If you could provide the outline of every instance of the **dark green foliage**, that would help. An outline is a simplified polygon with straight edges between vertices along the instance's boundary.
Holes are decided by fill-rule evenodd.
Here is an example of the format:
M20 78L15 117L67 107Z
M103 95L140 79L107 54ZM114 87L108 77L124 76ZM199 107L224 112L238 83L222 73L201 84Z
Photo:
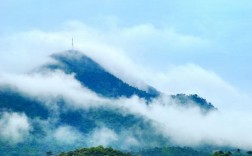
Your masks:
M113 148L105 148L102 146L97 146L99 147L85 148L84 148L73 151L65 153L64 152L59 155L60 156L131 156L131 154L129 153L124 153L120 151L112 149Z
M228 151L224 151L220 150L220 151L213 152L212 156L247 156L252 155L252 151L246 151L248 152L244 151L240 150L241 149L237 149L235 150Z
M213 152L215 153L211 156L231 156L233 154L230 152L216 151L218 152Z
M164 148L160 148L146 149L141 151L137 153L138 155L145 156L210 156L210 154L205 152L199 151L197 151L191 148L187 147L162 147Z

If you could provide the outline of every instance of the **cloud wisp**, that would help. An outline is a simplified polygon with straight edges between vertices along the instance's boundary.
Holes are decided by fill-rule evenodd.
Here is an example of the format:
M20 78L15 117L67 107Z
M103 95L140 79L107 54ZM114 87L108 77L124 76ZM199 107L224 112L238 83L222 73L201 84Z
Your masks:
M0 138L7 142L12 144L13 143L15 144L24 141L26 137L28 137L30 132L32 129L32 127L28 119L28 117L24 114L8 112L1 112L0 115Z

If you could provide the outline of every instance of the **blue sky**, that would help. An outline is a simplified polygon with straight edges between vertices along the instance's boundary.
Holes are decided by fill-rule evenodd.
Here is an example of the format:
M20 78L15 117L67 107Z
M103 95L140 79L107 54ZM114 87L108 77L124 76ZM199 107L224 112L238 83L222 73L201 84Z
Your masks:
M148 67L154 70L164 71L171 66L181 65L191 63L210 71L214 72L226 81L236 87L250 92L252 76L250 69L252 65L250 59L252 55L251 51L252 47L251 41L252 31L252 1L248 0L239 1L219 0L193 0L189 1L185 0L168 1L162 0L137 1L131 0L94 0L90 1L84 0L71 0L52 1L46 0L42 1L36 0L0 0L0 36L3 40L6 36L34 30L39 30L52 33L61 29L66 22L71 21L77 21L86 25L104 36L128 29L137 31L136 35L129 39L122 39L119 37L113 36L111 40L105 42L111 45L115 45L123 49L128 57L144 66ZM171 35L168 38L164 35ZM138 32L143 32L139 36ZM7 46L2 44L1 47ZM179 45L181 43L186 45Z
M137 0L65 0L58 1L40 0L0 0L0 84L12 84L28 95L60 95L82 101L84 93L79 91L83 89L72 75L66 75L59 72L48 74L38 73L34 75L28 73L35 68L45 63L51 62L48 56L53 53L63 51L71 48L71 40L74 36L74 49L80 50L99 63L111 73L132 85L143 89L147 86L141 82L149 84L166 94L184 93L189 94L197 94L213 104L219 110L218 114L211 114L206 118L192 110L173 110L160 103L167 101L157 100L155 105L136 105L143 102L134 97L124 104L120 102L122 106L156 121L172 127L174 134L170 134L169 129L162 129L183 143L201 143L205 140L221 145L232 145L245 148L251 148L251 134L252 90L251 54L252 44L252 0L233 1L225 0ZM96 95L88 91L87 100L96 100ZM188 138L188 132L192 132ZM179 122L169 122L175 120Z

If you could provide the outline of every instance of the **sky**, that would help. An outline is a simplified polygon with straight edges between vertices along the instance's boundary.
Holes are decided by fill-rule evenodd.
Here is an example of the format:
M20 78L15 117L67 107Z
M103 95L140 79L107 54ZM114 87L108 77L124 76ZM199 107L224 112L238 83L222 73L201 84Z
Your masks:
M174 1L168 0L94 0L90 1L82 0L41 1L37 0L0 0L0 84L14 84L18 90L34 97L40 96L52 99L61 95L75 102L78 108L83 106L83 101L97 105L106 103L108 99L102 99L92 92L84 88L75 80L73 75L67 75L60 73L25 75L40 65L53 61L48 56L53 53L71 49L71 41L74 37L74 48L81 51L96 61L113 74L132 85L142 88L146 87L143 83L151 85L164 93L171 94L181 93L192 94L196 93L205 98L220 110L221 114L211 114L203 119L198 110L183 110L163 105L167 99L159 99L148 106L135 96L130 99L120 99L111 103L123 103L121 107L135 113L140 114L166 126L163 131L172 133L167 133L168 137L173 136L174 141L180 144L185 145L193 143L197 144L203 141L214 142L221 145L229 144L241 147L250 147L252 138L250 136L251 127L252 97L252 72L250 72L251 63L252 35L252 0L237 1L219 0L178 0ZM1 115L0 125L9 125L14 129L20 129L23 134L17 135L0 133L0 135L19 141L26 135L30 128L29 121L24 114L6 113ZM91 138L101 131L110 134L104 138L115 139L119 137L106 127L95 131ZM68 126L55 129L55 138L73 130ZM21 125L15 122L16 117L20 119ZM78 138L80 134L76 134L71 140ZM169 121L175 118L178 122ZM186 123L194 123L194 126ZM184 139L187 135L190 139Z
M128 81L133 82L129 77L135 77L167 93L183 92L188 93L198 93L214 102L219 102L213 96L223 98L222 92L233 92L224 96L226 100L234 92L241 92L250 95L252 91L251 87L252 74L249 70L251 63L251 52L252 2L248 0L239 1L217 0L207 0L203 1L197 0L188 1L184 0L171 1L158 0L140 1L126 0L95 0L91 1L81 0L69 1L65 0L55 1L22 0L18 1L10 0L0 0L0 39L1 71L27 71L33 69L37 63L43 63L49 60L41 59L55 52L71 49L71 38L74 37L75 47L80 50L85 52L117 75ZM125 67L122 71L119 67ZM156 76L151 78L152 74ZM114 69L117 64L118 68Z
M1 28L0 32L1 38L18 33L33 30L40 30L52 32L57 31L65 23L69 21L77 21L85 24L92 28L105 32L113 31L113 29L128 29L126 28L142 25L151 25L158 31L163 31L170 30L178 34L197 38L195 39L203 41L191 46L174 45L176 41L165 41L165 36L155 35L151 38L147 38L137 39L138 46L132 43L132 47L127 49L127 55L136 61L141 63L154 69L163 71L171 65L179 65L189 63L193 63L215 72L226 80L239 88L251 91L251 84L252 74L249 70L251 63L250 59L251 55L251 37L252 33L251 29L252 25L252 2L248 0L239 1L217 0L208 0L204 1L196 0L189 1L183 0L174 1L154 0L145 1L121 0L95 0L91 1L81 0L70 1L66 0L58 1L19 0L21 1L9 0L0 0L0 18ZM6 53L2 50L1 53Z

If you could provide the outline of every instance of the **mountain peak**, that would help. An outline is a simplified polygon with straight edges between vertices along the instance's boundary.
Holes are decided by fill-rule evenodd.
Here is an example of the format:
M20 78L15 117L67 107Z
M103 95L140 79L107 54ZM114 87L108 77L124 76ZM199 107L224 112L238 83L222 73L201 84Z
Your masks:
M57 64L50 64L45 67L52 70L59 69L69 74L70 73L74 73L76 79L80 81L82 85L86 87L100 95L107 97L113 98L122 97L120 96L129 97L135 95L144 98L148 100L159 95L158 91L152 87L149 87L148 91L144 91L134 87L124 82L120 79L109 72L99 64L89 57L81 52L76 50L69 50L51 55L51 57L57 61Z
M147 100L150 100L159 96L161 93L154 88L149 85L146 91L141 90L130 85L120 79L109 72L99 64L92 59L81 52L76 50L69 50L62 52L51 55L51 57L57 61L57 64L50 64L46 66L47 69L54 70L61 70L68 74L74 74L76 79L84 86L88 88L99 95L110 98L126 97L130 97L136 95ZM192 95L179 94L175 95L171 95L172 99L174 99L181 104L186 105L189 103L193 103L202 108L206 110L213 110L215 109L213 105L197 95L198 96Z

